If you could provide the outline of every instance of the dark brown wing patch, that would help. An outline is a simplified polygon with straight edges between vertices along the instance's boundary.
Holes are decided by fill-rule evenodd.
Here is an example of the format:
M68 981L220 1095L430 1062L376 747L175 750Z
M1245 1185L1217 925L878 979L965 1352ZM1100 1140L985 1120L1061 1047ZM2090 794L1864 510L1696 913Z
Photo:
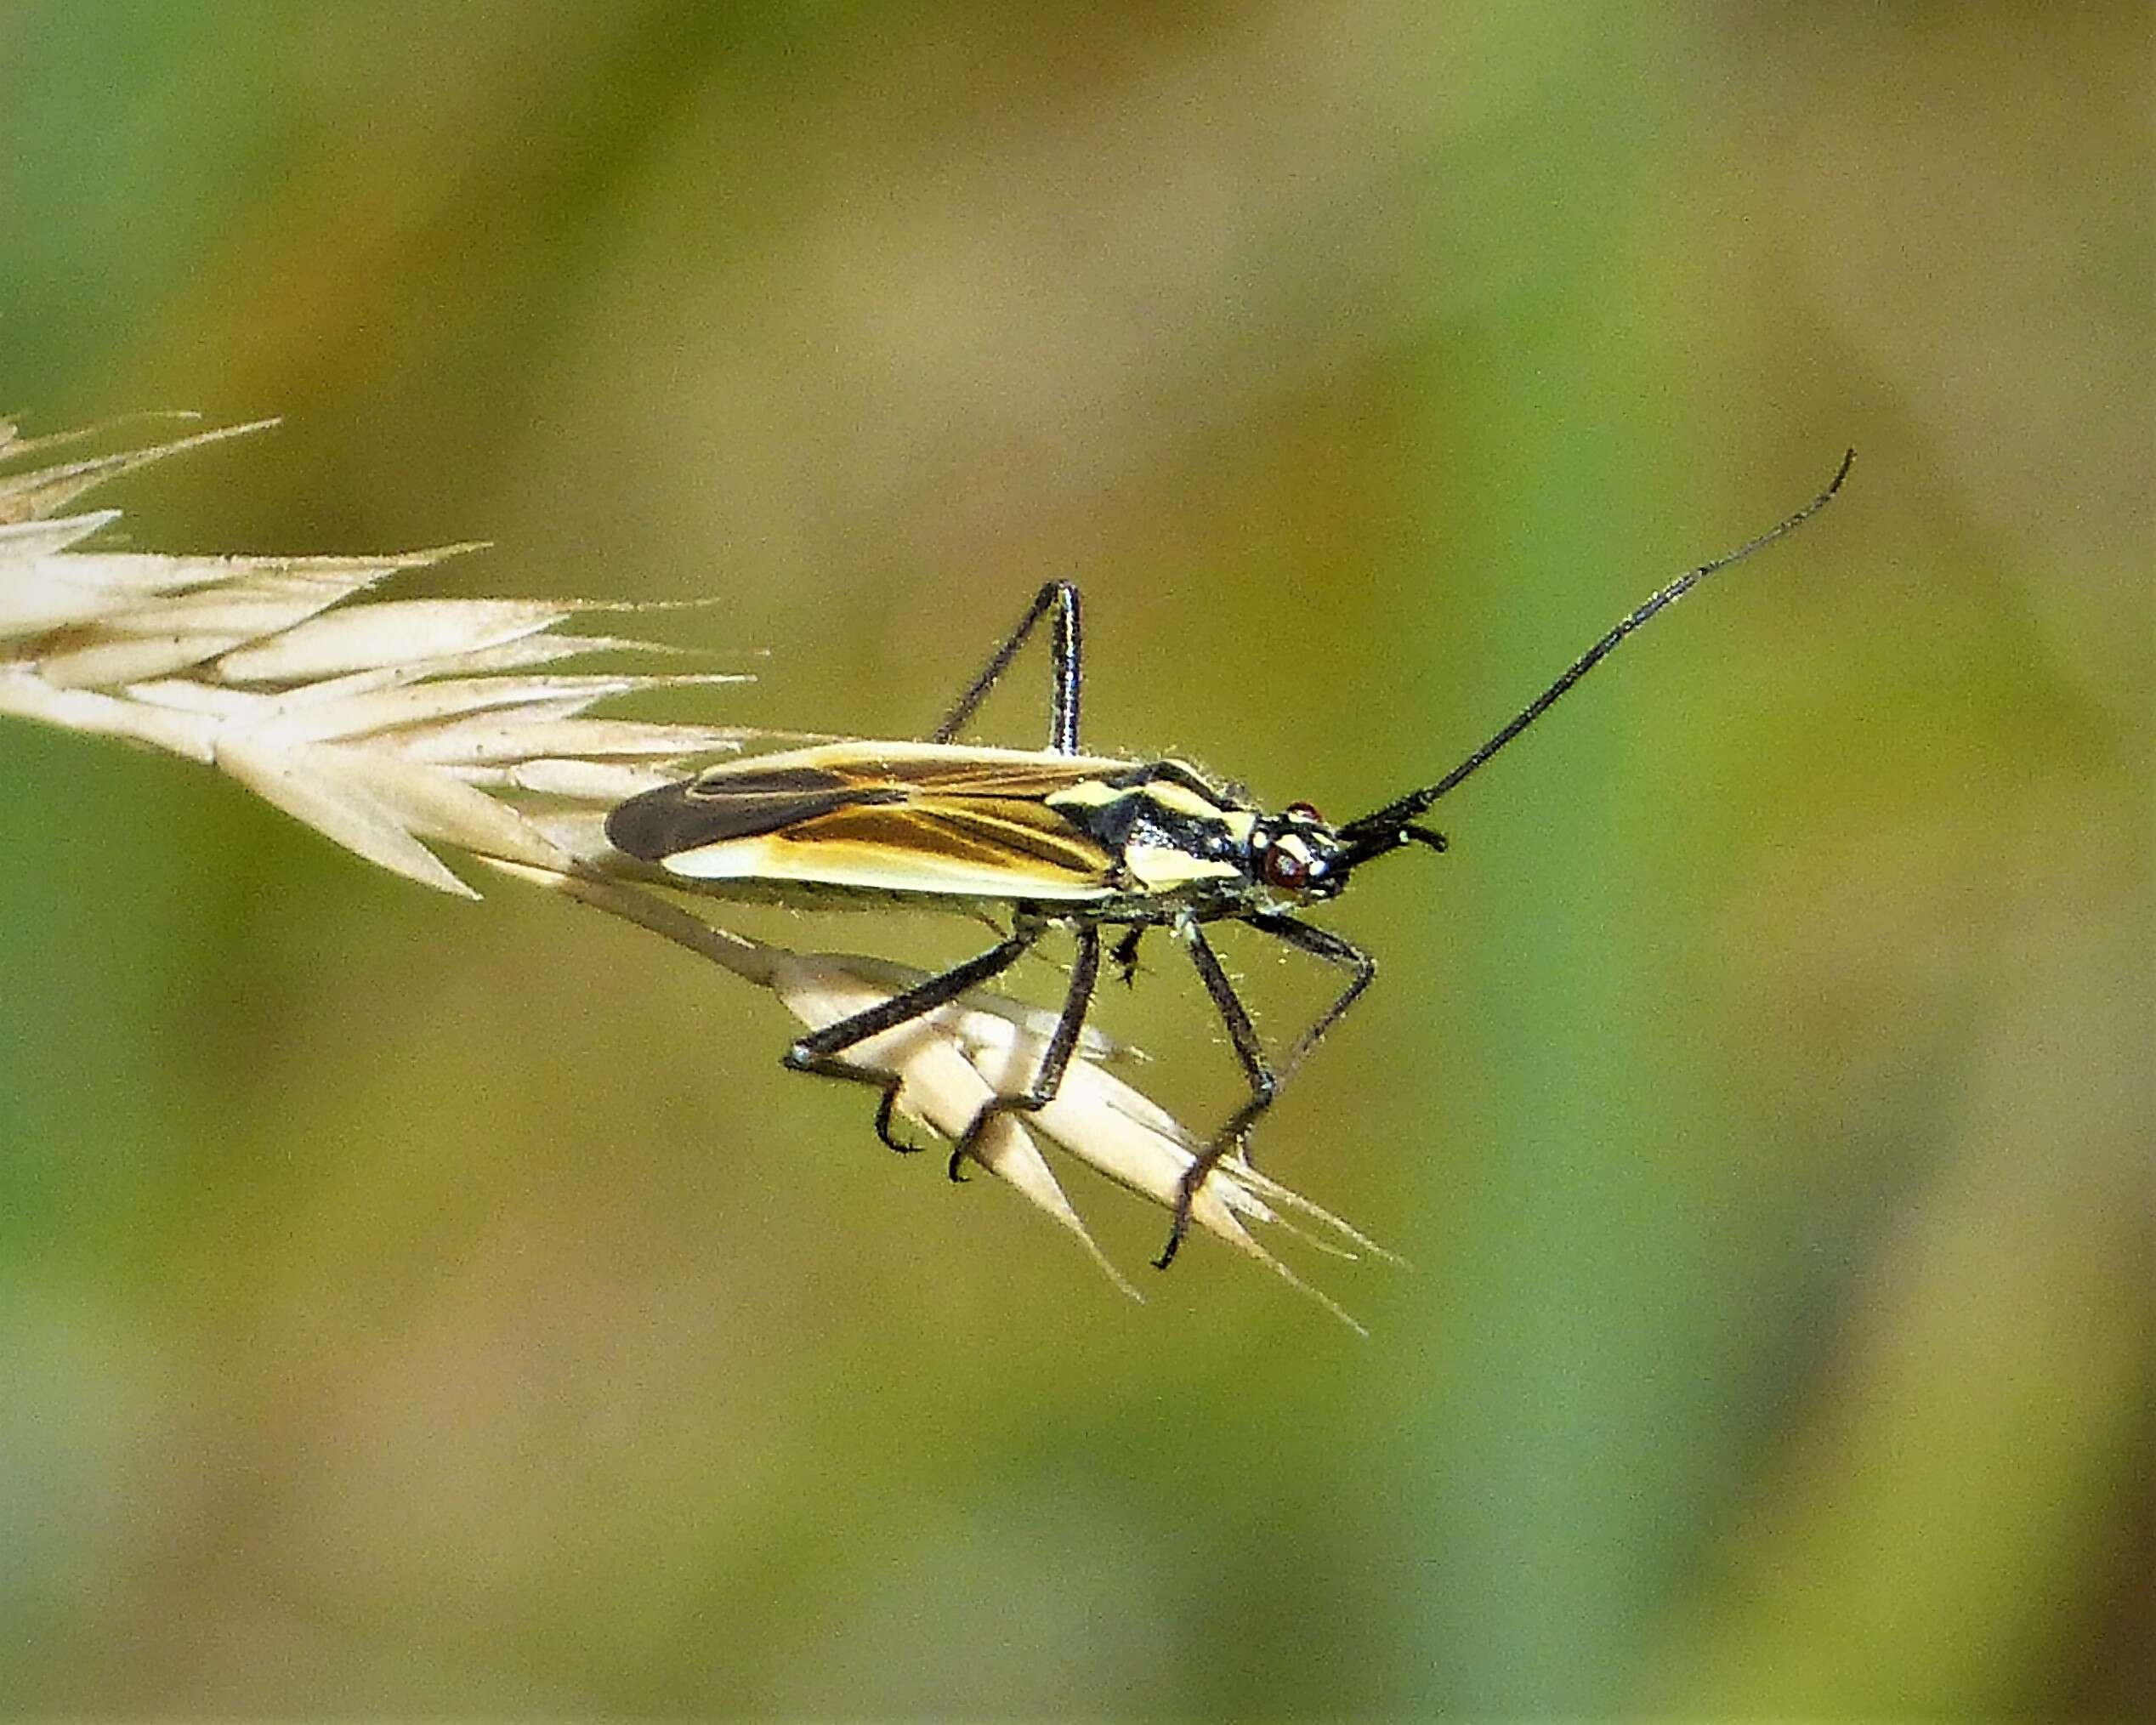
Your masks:
M669 855L710 843L767 834L851 808L905 802L910 793L898 786L862 783L820 769L796 766L761 772L739 771L666 786L628 799L610 811L604 824L608 839L616 848L642 860L656 862Z

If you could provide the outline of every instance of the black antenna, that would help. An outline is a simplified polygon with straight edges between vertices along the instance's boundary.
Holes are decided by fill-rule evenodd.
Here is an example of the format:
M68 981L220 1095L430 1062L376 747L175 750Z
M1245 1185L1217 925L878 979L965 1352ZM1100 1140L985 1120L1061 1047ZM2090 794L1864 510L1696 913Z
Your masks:
M1653 595L1580 655L1562 675L1487 741L1438 781L1345 824L1338 831L1362 858L1376 854L1413 839L1428 843L1438 836L1410 827L1410 823L1495 756L1619 646L1623 639L1705 578L1748 558L1796 531L1833 499L1852 466L1855 451L1850 449L1824 490L1788 518L1733 550L1688 571Z

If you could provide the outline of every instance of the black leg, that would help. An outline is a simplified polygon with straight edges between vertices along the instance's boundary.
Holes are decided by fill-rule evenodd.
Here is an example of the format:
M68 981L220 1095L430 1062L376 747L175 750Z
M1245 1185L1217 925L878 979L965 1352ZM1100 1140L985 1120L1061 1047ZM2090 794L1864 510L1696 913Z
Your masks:
M1111 953L1112 961L1117 967L1118 979L1126 988L1134 985L1141 942L1147 925L1140 923L1132 925L1118 940Z
M1251 1090L1249 1101L1196 1156L1179 1181L1168 1241L1154 1265L1164 1270L1172 1263L1188 1228L1194 1195L1210 1173L1239 1139L1241 1131L1272 1101L1279 1083L1246 1010L1209 943L1195 922L1177 928L1200 976L1227 1030Z
M781 1059L788 1069L870 1085L882 1092L875 1119L878 1138L891 1149L907 1153L919 1148L899 1142L892 1131L892 1114L901 1082L898 1075L858 1067L837 1058L847 1048L933 1012L1009 968L1040 938L1040 928L1017 933L985 953L934 976L875 1007L797 1039Z
M1075 931L1076 948L1063 1012L1025 1092L994 1097L979 1109L950 1154L947 1171L951 1180L962 1181L962 1165L971 1155L990 1121L1001 1113L1039 1110L1058 1094L1090 1007L1100 967L1100 937L1097 927L1084 924Z
M948 743L965 724L1005 671L1044 616L1056 612L1052 644L1052 699L1048 751L1064 755L1078 753L1081 678L1080 599L1077 587L1068 581L1045 583L1018 623L931 737L932 742Z
M1351 979L1339 996L1302 1034L1285 1064L1282 1079L1293 1073L1320 1040L1335 1027L1369 986L1376 973L1376 962L1369 953L1339 936L1284 915L1258 912L1240 918L1248 925L1315 956L1351 971Z
M1201 979L1223 1023L1251 1087L1253 1100L1262 1107L1270 1100L1278 1083L1248 1013L1211 945L1196 923L1191 922L1179 929Z
M878 1139L888 1148L899 1154L916 1154L927 1147L902 1140L896 1136L894 1119L900 1084L895 1077L885 1076L877 1081L882 1093L874 1118L874 1128ZM846 1071L851 1075L860 1070L848 1067Z
M1193 956L1251 1080L1251 1095L1196 1156L1180 1180L1169 1240L1155 1266L1165 1269L1172 1262L1187 1232L1195 1194L1219 1162L1242 1143L1254 1121L1271 1105L1285 1078L1291 1076L1314 1047L1352 1007L1376 976L1376 963L1370 955L1337 935L1280 914L1254 912L1239 920L1305 952L1352 971L1347 987L1299 1038L1277 1074L1267 1064L1245 1009L1214 955L1194 924L1188 932Z

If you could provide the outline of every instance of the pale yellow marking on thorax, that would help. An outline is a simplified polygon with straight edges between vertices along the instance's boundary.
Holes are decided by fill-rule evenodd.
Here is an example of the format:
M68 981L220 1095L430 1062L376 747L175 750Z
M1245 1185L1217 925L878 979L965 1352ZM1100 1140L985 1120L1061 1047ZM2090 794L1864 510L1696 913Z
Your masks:
M1176 847L1132 843L1125 848L1121 860L1135 881L1149 891L1167 891L1206 879L1240 879L1240 871L1229 862L1195 857Z
M1054 792L1044 799L1046 805L1056 809L1100 808L1135 792L1127 788L1117 788L1099 779L1089 779Z
M1199 820L1218 819L1223 812L1219 803L1172 780L1155 780L1142 787L1143 794L1162 808L1172 813Z

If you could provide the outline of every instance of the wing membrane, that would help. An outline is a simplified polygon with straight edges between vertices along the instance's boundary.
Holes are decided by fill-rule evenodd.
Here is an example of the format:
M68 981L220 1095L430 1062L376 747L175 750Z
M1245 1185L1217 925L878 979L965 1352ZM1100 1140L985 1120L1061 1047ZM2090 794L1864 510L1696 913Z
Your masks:
M902 786L858 783L832 774L797 768L717 780L706 776L661 787L624 802L610 813L606 825L610 841L620 849L645 860L658 861L704 845L776 832L848 808L905 801L909 794Z

